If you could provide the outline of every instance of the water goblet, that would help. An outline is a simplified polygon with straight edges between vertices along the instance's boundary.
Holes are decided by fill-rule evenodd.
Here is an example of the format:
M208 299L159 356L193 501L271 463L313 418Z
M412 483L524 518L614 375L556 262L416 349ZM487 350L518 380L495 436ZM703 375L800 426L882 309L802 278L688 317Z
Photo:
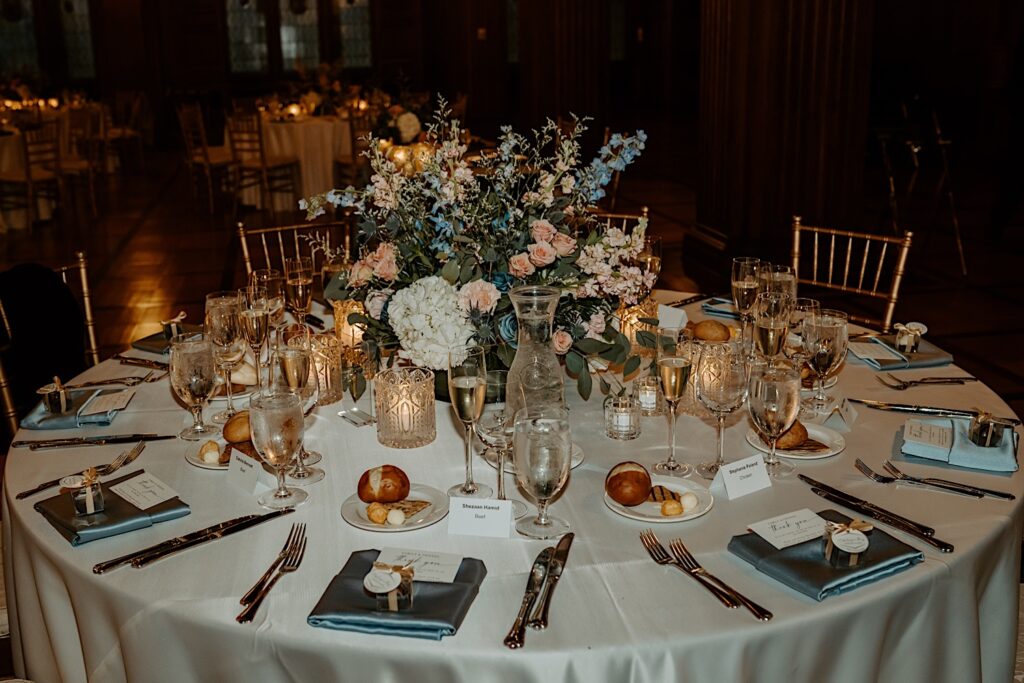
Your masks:
M214 426L204 424L201 410L215 387L217 377L212 342L194 334L176 336L172 338L170 349L170 382L175 393L187 406L193 417L193 425L185 428L178 435L181 439L194 441L217 434L220 430Z
M696 379L697 398L717 419L717 437L718 455L715 461L702 463L697 466L697 472L706 479L713 479L718 471L724 464L724 437L725 419L742 405L746 398L747 386L747 363L742 347L728 342L705 344L700 354Z
M560 537L571 529L567 521L548 515L548 504L562 489L568 480L571 458L571 443L568 410L550 405L536 408L523 408L515 414L513 441L516 478L520 486L537 504L538 514L520 519L515 526L519 533L530 538L545 539Z
M801 297L794 300L790 317L789 332L783 351L784 355L791 360L800 368L806 359L804 351L802 333L804 320L820 310L820 302L814 299Z
M848 318L846 312L830 309L822 309L803 320L803 343L807 363L815 375L815 394L805 402L804 407L816 414L827 412L832 402L830 397L825 393L824 385L828 378L837 371L845 358L848 345Z
M233 385L231 379L231 370L243 359L245 350L242 342L239 321L239 298L236 290L210 293L206 299L204 329L204 336L213 343L216 363L223 379L227 402L224 410L213 416L213 421L217 423L226 423L236 412L233 400Z
M800 374L798 369L783 359L767 359L752 365L748 385L748 410L755 427L770 445L769 457L765 461L769 475L774 478L782 478L795 471L792 466L779 460L777 454L777 442L781 435L791 428L798 416L800 405Z
M313 282L313 274L312 259L308 257L296 257L285 259L285 293L288 306L298 320L303 320L309 314L312 302Z
M261 457L275 469L278 485L276 489L260 496L257 501L261 506L274 509L298 506L308 499L308 493L302 489L288 488L285 484L285 472L290 468L302 445L304 432L304 424L301 403L297 394L285 393L260 393L250 401L250 418L253 444Z
M472 443L475 424L483 412L487 386L487 374L483 347L464 347L449 351L448 384L450 397L453 409L465 428L464 440L465 444L465 482L448 488L448 495L454 497L488 498L492 493L491 487L474 482L472 467Z
M792 267L787 265L778 265L767 263L762 263L758 270L759 292L780 292L786 294L795 299L797 295L797 281Z
M494 454L496 462L497 480L497 500L507 500L505 483L506 471L513 438L513 421L508 419L504 411L504 395L507 378L507 370L492 370L487 372L487 399L494 401L489 408L485 406L485 412L475 426L477 434L481 440ZM525 504L517 500L512 500L513 514L517 520L527 513Z
M793 303L793 298L787 293L776 291L769 291L758 294L753 309L753 331L754 347L765 357L769 358L779 356L783 351L784 345L788 335Z
M656 340L656 364L663 394L668 404L668 415L669 423L668 446L669 455L667 459L654 464L653 471L674 476L685 476L691 472L690 466L675 460L675 433L676 411L679 401L684 396L692 365L693 342L691 333L684 328L658 328Z

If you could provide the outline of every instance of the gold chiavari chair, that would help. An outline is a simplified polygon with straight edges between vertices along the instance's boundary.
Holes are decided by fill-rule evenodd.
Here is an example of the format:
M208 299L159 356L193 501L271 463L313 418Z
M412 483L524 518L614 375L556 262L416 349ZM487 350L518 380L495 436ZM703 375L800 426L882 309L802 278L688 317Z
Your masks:
M370 116L368 111L350 108L348 120L349 126L349 154L342 154L339 149L334 160L335 175L338 187L344 187L350 185L358 185L369 165L369 161L365 155L371 130Z
M884 301L883 317L879 318L850 315L850 320L876 327L886 334L890 330L909 251L912 241L912 232L907 232L901 237L878 235L802 225L801 216L793 216L792 264L798 283ZM809 254L802 257L803 248L809 244Z
M39 218L38 203L40 199L48 199L58 203L63 193L63 186L59 172L61 158L57 120L49 120L24 129L20 132L22 144L23 169L0 172L0 211L26 209L30 227Z
M341 247L346 260L350 257L354 216L354 212L348 210L343 213L343 219L323 222L309 222L292 225L276 226L264 228L247 228L243 222L238 223L237 227L247 278L255 269L270 268L283 271L284 259L300 256L310 256L313 260L314 271L319 272L324 264L324 256L322 251L313 249L307 238L319 234L328 245L335 249Z
M68 114L68 153L62 156L59 169L61 176L71 180L78 179L84 181L89 197L91 213L94 219L97 215L95 176L99 168L98 149L95 143L95 125L99 121L91 109L83 107L71 109Z
M642 206L639 214L607 212L599 210L589 211L590 215L595 218L598 225L602 226L605 230L616 227L627 233L631 232L641 220L649 218L649 208L646 206Z
M294 199L293 207L298 204L301 185L301 171L298 157L290 155L271 156L266 153L262 127L262 115L257 114L233 114L228 117L228 124L231 150L236 163L235 202L236 210L240 193L247 188L255 187L259 189L263 208L274 213L273 193L290 193Z
M212 147L208 146L201 106L196 103L180 104L177 111L182 135L185 144L186 164L190 174L193 200L198 202L198 188L200 181L204 181L207 189L209 212L214 214L214 176L218 176L220 188L224 190L231 186L235 162L230 147Z

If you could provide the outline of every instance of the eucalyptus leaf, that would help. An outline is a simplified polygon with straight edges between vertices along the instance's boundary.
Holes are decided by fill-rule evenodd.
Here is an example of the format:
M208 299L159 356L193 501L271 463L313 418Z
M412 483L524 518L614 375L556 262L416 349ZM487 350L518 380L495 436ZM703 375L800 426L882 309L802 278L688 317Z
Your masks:
M475 267L475 260L471 259L466 259L463 263L458 278L461 283L464 284L472 281Z
M455 284L459 277L460 272L458 264L453 258L445 263L441 270L441 276L450 284Z
M577 379L577 386L580 396L585 400L589 400L592 390L592 379L588 370L584 367L584 371L580 373Z
M570 350L566 355L566 366L571 375L578 376L585 371L586 362L584 357L575 350Z
M656 337L654 333L646 330L640 330L635 333L636 342L641 347L649 349L656 349Z
M585 354L590 354L601 353L609 348L609 344L597 339L591 338L582 338L573 345Z
M626 378L635 372L639 367L641 360L640 356L630 356L625 361L623 369L623 377Z
M363 373L359 372L354 375L351 387L351 394L354 401L358 401L365 391L367 387L367 382Z
M654 327L660 326L660 322L658 318L641 317L643 318L638 318L638 322L647 325Z

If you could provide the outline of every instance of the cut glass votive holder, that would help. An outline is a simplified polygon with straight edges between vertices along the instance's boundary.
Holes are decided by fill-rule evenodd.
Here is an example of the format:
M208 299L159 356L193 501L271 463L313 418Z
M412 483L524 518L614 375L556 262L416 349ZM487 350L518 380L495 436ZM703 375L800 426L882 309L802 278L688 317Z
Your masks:
M375 379L375 398L377 434L378 441L383 445L394 448L417 448L433 442L436 437L434 382L434 373L430 370L418 368L391 368L378 373Z
M640 436L640 405L636 398L628 396L610 397L605 403L604 409L605 425L605 433L610 438L618 440L631 440Z

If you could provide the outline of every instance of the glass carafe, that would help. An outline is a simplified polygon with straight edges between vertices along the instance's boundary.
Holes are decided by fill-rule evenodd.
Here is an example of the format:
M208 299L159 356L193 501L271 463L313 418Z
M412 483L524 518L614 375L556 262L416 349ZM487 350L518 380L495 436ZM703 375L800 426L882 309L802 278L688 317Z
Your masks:
M561 291L554 287L527 285L513 288L509 294L516 312L518 327L518 345L516 353L508 372L506 392L506 415L511 420L518 410L528 405L532 409L546 407L561 407L563 403L563 391L562 370L552 345L552 326Z

